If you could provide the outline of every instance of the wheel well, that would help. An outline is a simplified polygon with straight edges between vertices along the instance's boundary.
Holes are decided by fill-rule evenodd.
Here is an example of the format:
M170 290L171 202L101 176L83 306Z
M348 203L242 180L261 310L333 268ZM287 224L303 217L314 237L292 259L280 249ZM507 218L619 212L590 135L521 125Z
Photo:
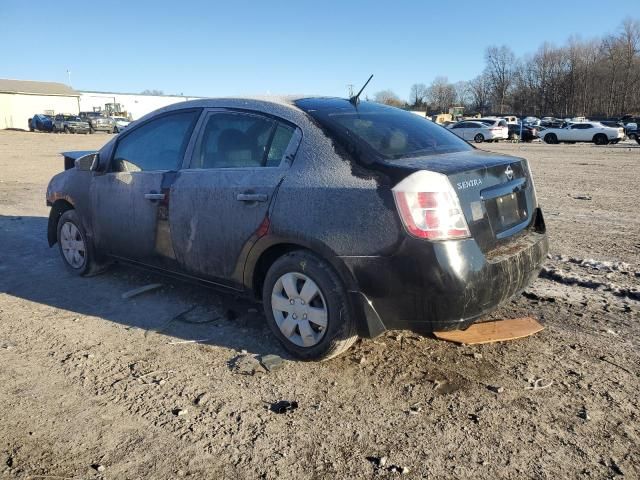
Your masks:
M57 241L57 230L58 222L60 218L65 212L74 208L72 204L65 200L59 199L54 202L51 209L49 217L48 226L48 241L50 247L54 245Z
M284 244L278 244L270 247L262 253L257 262L253 272L252 283L252 287L256 298L261 299L264 280L269 269L276 260L287 253L297 250L309 250L299 245L286 243Z

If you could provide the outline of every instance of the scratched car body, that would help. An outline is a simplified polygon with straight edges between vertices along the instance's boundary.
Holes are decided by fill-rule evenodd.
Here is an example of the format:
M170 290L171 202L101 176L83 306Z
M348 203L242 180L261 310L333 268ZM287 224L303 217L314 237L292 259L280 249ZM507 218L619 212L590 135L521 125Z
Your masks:
M443 128L402 110L371 103L335 98L304 98L275 100L221 99L197 100L163 108L135 122L97 152L65 152L65 171L51 179L46 198L51 208L48 232L49 245L58 244L66 266L82 276L99 270L113 258L200 280L263 300L267 322L278 339L292 354L304 359L325 359L343 352L358 336L373 337L388 329L410 329L419 333L465 328L525 288L538 274L548 249L543 218L527 160L479 151Z

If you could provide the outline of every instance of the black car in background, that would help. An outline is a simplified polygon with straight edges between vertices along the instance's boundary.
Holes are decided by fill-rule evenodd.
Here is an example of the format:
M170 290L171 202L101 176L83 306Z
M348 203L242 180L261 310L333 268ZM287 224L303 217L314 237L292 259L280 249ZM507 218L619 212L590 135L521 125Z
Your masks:
M51 132L53 129L53 118L51 115L41 114L36 114L28 120L28 126L30 131L38 131Z
M203 99L171 105L139 119L96 152L65 152L67 170L53 177L47 189L47 202L51 207L48 230L49 245L57 244L66 267L80 276L97 272L114 258L201 281L261 300L271 331L293 355L306 359L330 358L346 350L358 336L375 336L387 329L409 329L420 332L465 328L520 292L537 277L549 249L543 219L527 160L478 150L445 129L415 114L381 104L336 98L303 98L274 101L243 99Z
M513 139L517 136L521 136L521 140L525 142L529 142L534 140L538 138L538 130L535 126L522 125L522 130L520 124L508 124L508 131L509 139Z

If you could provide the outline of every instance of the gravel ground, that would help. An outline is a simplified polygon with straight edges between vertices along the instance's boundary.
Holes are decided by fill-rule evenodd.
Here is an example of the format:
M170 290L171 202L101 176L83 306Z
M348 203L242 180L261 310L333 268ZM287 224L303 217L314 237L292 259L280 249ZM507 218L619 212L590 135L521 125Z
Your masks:
M524 156L531 162L551 241L550 257L540 278L526 292L493 314L494 319L533 315L546 325L543 331L528 339L480 346L459 346L406 332L390 332L374 340L361 340L345 355L325 364L290 361L267 330L257 306L211 291L119 265L93 278L75 278L65 271L57 250L47 248L45 190L49 178L63 167L57 151L99 148L108 135L61 135L0 131L0 477L13 479L260 478L274 479L419 478L640 478L639 428L640 344L640 221L637 188L640 178L640 145L629 142L607 147L589 145L485 144L484 149ZM163 288L125 301L122 292L153 282L162 282ZM284 356L282 367L266 372L254 357L269 354ZM270 410L270 405L280 400L296 401L299 407L281 415Z

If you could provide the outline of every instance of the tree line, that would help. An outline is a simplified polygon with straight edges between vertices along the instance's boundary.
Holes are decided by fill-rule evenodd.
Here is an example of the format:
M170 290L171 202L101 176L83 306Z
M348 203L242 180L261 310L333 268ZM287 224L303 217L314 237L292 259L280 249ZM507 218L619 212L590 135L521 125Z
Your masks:
M464 106L466 112L477 112L483 114L506 114L565 117L579 116L596 117L617 117L627 114L640 115L640 21L626 18L615 32L594 40L581 40L572 36L563 46L557 46L544 42L535 53L518 58L508 46L489 46L485 52L485 67L482 73L470 80L451 83L446 76L437 76L429 86L418 82L411 86L408 101L402 100L391 90L384 90L375 94L375 100L382 103L407 108L426 110L432 113L448 112L449 107L456 105Z

